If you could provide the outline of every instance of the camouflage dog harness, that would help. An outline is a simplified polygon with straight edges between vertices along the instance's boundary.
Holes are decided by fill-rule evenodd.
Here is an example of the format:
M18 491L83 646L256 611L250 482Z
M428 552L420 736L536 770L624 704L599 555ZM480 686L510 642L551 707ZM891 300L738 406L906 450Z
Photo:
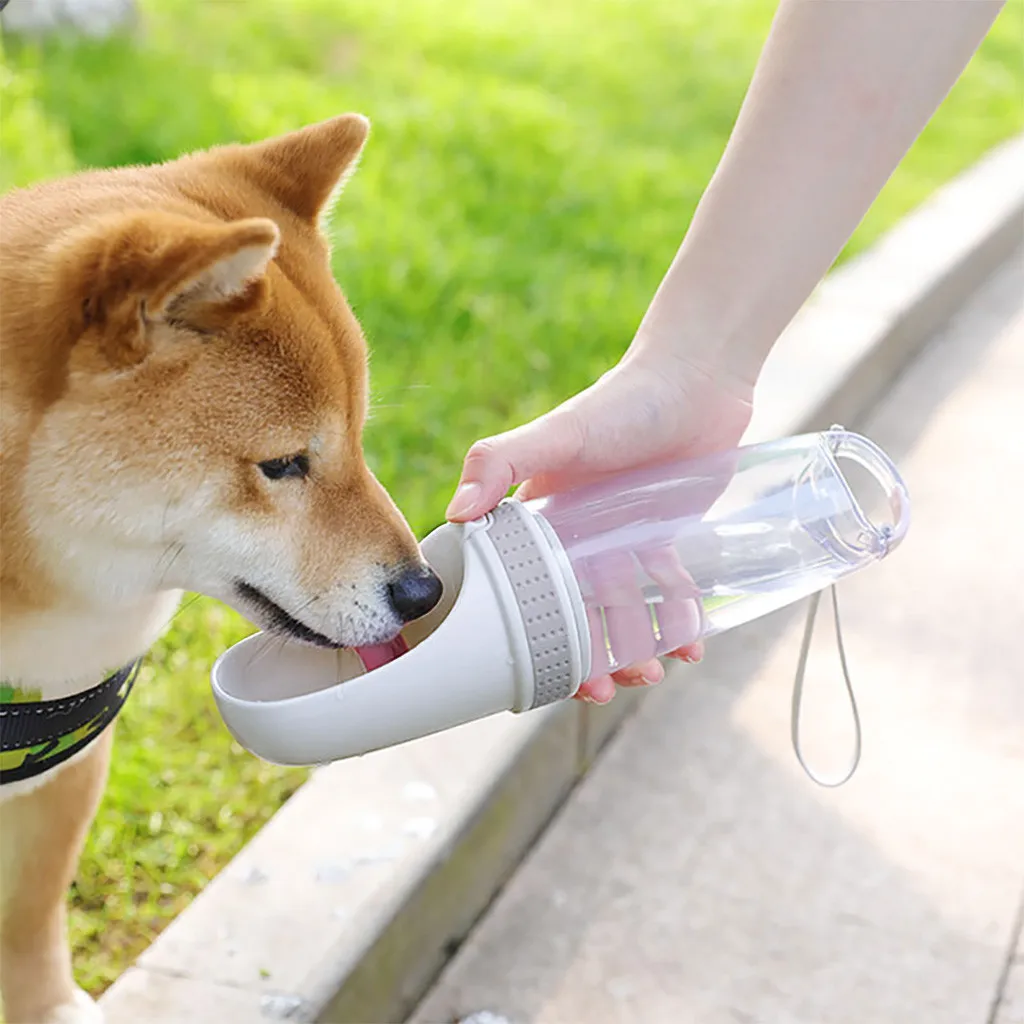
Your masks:
M58 700L43 701L34 699L39 694L0 683L0 785L30 779L58 765L83 749L98 736L120 711L133 685L141 663L140 659L126 666L89 690Z

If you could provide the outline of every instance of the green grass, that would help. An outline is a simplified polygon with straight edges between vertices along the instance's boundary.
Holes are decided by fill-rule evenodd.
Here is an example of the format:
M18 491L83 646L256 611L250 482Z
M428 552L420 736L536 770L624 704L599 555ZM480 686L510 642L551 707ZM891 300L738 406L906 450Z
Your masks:
M588 383L620 355L673 253L726 139L774 10L773 0L563 0L286 0L144 0L145 22L136 41L49 43L43 48L4 42L0 185L22 184L82 167L163 160L218 141L255 139L351 109L365 112L376 124L369 148L335 215L335 268L373 344L374 415L367 440L370 459L420 534L440 520L466 448L475 438L532 417ZM304 775L265 766L232 745L207 694L211 659L249 629L232 613L202 599L187 606L152 656L121 720L110 786L83 861L73 900L72 927L81 982L94 993L109 983L287 797ZM847 251L856 251L995 143L1024 127L1020 49L1024 3L1013 0L968 71L890 183Z

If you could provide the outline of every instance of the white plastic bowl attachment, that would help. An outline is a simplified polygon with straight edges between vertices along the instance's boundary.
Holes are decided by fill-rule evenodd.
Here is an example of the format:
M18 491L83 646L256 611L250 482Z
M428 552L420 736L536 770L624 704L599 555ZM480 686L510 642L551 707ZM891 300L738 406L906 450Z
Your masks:
M353 651L316 648L259 633L230 648L216 661L211 674L214 697L227 727L242 746L263 759L283 765L318 764L366 753L506 710L520 711L575 692L587 667L579 629L584 620L581 598L571 594L534 517L518 502L471 524L441 526L423 541L422 553L444 582L444 594L437 608L402 631L410 651L369 673ZM521 561L500 538L513 536L548 566L552 584L548 604L564 622L565 656L561 689L548 695L541 693L547 671L530 630L530 611L524 607L524 582L515 576Z

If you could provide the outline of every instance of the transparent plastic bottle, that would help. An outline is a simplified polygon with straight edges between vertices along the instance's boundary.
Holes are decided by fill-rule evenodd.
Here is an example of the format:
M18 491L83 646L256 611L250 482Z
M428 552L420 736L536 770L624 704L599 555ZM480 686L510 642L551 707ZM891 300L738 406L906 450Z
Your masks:
M526 504L552 528L568 560L585 605L591 645L590 678L664 654L763 615L824 588L841 577L883 556L900 542L909 525L909 498L896 468L882 450L862 436L837 429L759 444L696 459L620 474L590 486Z

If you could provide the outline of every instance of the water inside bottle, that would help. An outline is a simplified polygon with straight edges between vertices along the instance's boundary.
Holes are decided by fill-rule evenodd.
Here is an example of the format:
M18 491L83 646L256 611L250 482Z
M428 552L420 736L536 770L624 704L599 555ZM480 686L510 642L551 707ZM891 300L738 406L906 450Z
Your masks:
M743 623L774 612L828 585L831 577L823 576L824 582L808 579L798 591L789 586L773 590L769 586L741 591L725 587L712 589L711 593L683 602L667 601L657 586L652 585L644 589L641 601L617 604L601 603L592 598L584 598L591 635L591 677L601 675L653 658L665 655Z

